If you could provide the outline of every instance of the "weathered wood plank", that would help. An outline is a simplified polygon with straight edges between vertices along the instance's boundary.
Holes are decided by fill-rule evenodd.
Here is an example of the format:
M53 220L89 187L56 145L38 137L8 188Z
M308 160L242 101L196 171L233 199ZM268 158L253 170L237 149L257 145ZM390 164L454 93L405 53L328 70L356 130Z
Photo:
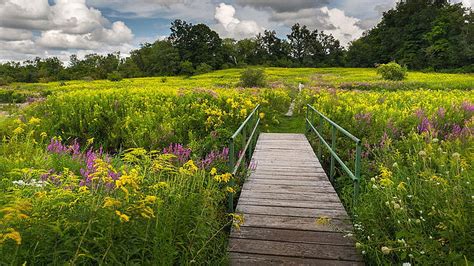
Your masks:
M342 232L313 231L271 228L253 227L244 226L237 230L233 228L232 238L242 238L262 240L291 242L300 243L310 243L331 245L352 246L355 244L354 239L345 236L346 234Z
M276 185L256 184L248 185L244 182L243 189L243 190L266 191L268 191L278 193L287 193L310 192L316 191L322 192L326 192L330 193L334 191L333 187L329 184L324 183L309 187L302 186L280 185Z
M239 199L239 204L247 205L260 206L288 207L304 208L327 209L333 209L344 210L343 205L339 202L330 202L302 201L291 200L271 199L266 199L244 198Z
M352 261L362 261L356 250L351 247L332 245L326 245L302 243L293 243L272 241L248 239L231 238L229 242L229 251L234 252L244 252L251 250L253 254L261 254L276 255L291 256L305 258L328 259Z
M243 199L245 198L268 199L293 200L300 201L323 202L328 201L333 201L340 202L340 201L336 193L326 193L322 192L320 193L316 192L308 193L281 193L277 194L273 192L262 192L247 190L241 192L240 198Z
M253 254L233 252L230 252L229 255L230 261L231 259L230 265L243 266L251 265L270 266L276 265L299 266L303 265L304 266L308 265L315 266L352 266L365 265L361 262L347 261L333 260L313 259L293 257L278 256L274 255Z
M243 213L271 215L282 216L307 217L314 218L318 218L324 217L344 219L348 217L344 209L326 209L306 208L284 207L274 206L276 207L266 206L260 206L248 205L239 203L237 207L237 211Z
M305 217L283 216L272 215L256 214L246 213L248 214L243 214L244 220L242 227L246 226L251 227L276 228L285 229L301 230L316 231L339 232L348 232L353 229L348 218L344 219L330 219L326 222L318 222L318 218L312 217Z

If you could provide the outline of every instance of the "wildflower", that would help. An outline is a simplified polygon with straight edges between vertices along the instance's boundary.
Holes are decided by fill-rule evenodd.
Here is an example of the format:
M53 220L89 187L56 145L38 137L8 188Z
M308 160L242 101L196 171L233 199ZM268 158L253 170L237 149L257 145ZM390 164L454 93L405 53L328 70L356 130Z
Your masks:
M433 138L432 141L432 143L438 143L439 141L439 139L435 138Z
M88 187L84 185L84 186L79 187L78 192L83 193L85 193L89 191Z
M28 123L32 125L37 124L39 124L41 121L41 119L35 117L31 117Z
M8 228L7 231L8 232L4 234L0 234L0 244L1 244L7 240L10 239L16 242L17 245L20 245L22 240L20 233L15 230L12 228Z
M121 202L115 199L110 197L106 197L104 200L103 208L107 208L111 207L112 208L116 207L120 207L121 203Z
M404 266L411 266L411 263L409 262L405 262L401 265Z
M198 167L194 164L193 160L189 160L180 168L180 172L182 173L189 174L196 173L194 172L198 171Z
M393 185L394 182L391 180L387 178L384 178L380 180L380 184L385 187L391 187L389 186Z
M210 172L211 175L215 175L217 173L217 169L213 167Z
M125 214L121 213L120 211L116 210L115 212L117 216L119 216L120 221L123 222L128 222L130 218Z
M244 221L244 217L245 216L234 213L232 213L228 214L232 217L232 225L238 230L240 230L240 226L243 225Z
M394 209L400 209L400 205L397 203L394 204Z
M233 188L228 186L227 188L226 186L226 191L229 193L236 193L236 192Z
M386 255L390 254L392 250L391 248L384 246L381 248L382 253Z
M406 183L404 182L400 182L398 186L397 185L397 190L406 190Z
M23 133L24 131L25 130L21 127L17 127L14 131L13 129L13 134L15 135L19 135Z
M226 183L229 182L232 177L232 174L228 173L224 173L226 174L219 175L215 175L214 178L217 182L222 182Z
M371 182L376 182L376 180L373 176L371 179Z
M373 184L372 188L375 189L379 188L376 186L378 185Z
M41 139L42 137L43 139L47 137L47 133L45 132L41 132L40 135Z
M89 145L93 144L94 140L94 138L90 138L88 139L87 140L87 145Z
M259 114L259 118L262 119L264 119L265 115L265 113L261 112Z
M244 117L247 116L247 109L241 109L240 112L240 116Z
M458 159L460 158L460 154L456 152L457 153L453 153L452 156L453 158Z
M426 151L422 150L418 153L418 155L423 157L427 155Z
M397 168L398 167L398 163L396 162L394 162L392 166L393 168Z
M357 242L356 243L355 245L357 249L363 248L362 247L363 245L361 243Z
M145 197L145 202L151 204L155 203L157 199L157 197L156 196L148 195Z

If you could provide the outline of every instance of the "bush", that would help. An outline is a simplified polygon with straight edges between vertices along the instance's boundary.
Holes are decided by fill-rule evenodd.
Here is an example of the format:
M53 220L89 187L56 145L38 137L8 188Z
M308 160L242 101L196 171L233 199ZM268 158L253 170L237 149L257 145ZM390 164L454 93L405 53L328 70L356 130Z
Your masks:
M406 76L407 72L407 68L401 66L395 62L391 62L386 64L382 64L377 67L377 73L382 76L383 79L388 80L403 80Z
M241 73L240 80L240 85L244 87L264 87L266 84L264 71L261 69L254 69L248 68Z
M198 74L202 74L210 72L213 70L211 66L205 63L201 63L201 64L197 66L195 73Z
M122 80L122 76L118 71L114 71L112 72L107 74L107 79L111 81L120 81Z
M189 61L185 61L180 64L180 72L182 75L191 76L195 73L195 70L191 62Z

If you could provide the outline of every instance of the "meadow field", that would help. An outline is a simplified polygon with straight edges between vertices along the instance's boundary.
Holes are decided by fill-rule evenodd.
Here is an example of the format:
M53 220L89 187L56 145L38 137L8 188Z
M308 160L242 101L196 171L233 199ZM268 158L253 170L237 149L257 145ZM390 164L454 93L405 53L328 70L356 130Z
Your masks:
M239 214L226 213L226 198L229 193L237 193L246 173L233 177L227 164L229 138L258 103L260 107L261 132L304 132L305 104L310 104L363 141L361 194L353 204L351 180L340 172L334 184L353 220L356 244L368 264L468 264L474 262L474 241L472 216L474 209L474 75L410 72L404 81L385 81L378 76L375 69L337 68L266 68L267 86L260 88L243 88L239 86L240 69L228 69L190 77L163 77L124 79L120 81L73 81L29 84L15 83L0 88L0 231L0 264L162 264L227 264L226 252L227 238L230 226L238 226L242 218ZM350 165L354 157L354 147L341 139L336 151ZM283 116L294 99L296 113L291 117ZM323 153L322 164L327 165L329 155ZM298 91L298 83L304 84L304 90Z

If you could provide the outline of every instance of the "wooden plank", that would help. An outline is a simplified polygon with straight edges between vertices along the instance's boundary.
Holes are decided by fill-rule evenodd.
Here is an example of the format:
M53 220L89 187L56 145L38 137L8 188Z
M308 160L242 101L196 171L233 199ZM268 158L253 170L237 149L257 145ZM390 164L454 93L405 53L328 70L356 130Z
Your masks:
M264 206L287 207L307 208L324 209L333 209L344 210L343 205L339 202L330 202L302 201L291 200L271 199L266 199L244 198L239 199L239 204L259 206Z
M255 184L259 184L280 185L285 185L302 186L306 186L310 187L313 186L317 187L321 184L327 185L327 181L325 180L312 179L308 180L296 180L290 179L292 180L284 179L273 179L257 178L251 177L245 182L249 184L250 185Z
M248 239L231 238L229 242L229 251L234 252L246 252L251 250L253 254L281 255L286 256L291 256L305 258L327 259L353 261L361 261L361 257L357 254L356 250L350 247L333 245L326 245L302 243L293 243L272 241Z
M244 183L243 188L243 190L266 191L268 191L278 193L291 193L308 192L312 192L317 190L319 192L327 192L329 193L334 192L334 189L330 183L324 183L309 187L300 186L282 185L277 185L257 184L247 185L247 183Z
M280 265L295 266L308 265L315 266L354 266L365 265L361 262L349 261L332 260L320 259L313 259L272 255L253 254L233 252L229 252L229 257L231 261L230 265L242 266L253 265L267 266Z
M300 243L310 243L331 245L354 246L355 242L352 238L345 237L345 233L341 232L313 231L271 228L253 227L240 227L240 230L233 229L232 234L232 238L240 238L264 240L275 241L280 241Z
M336 193L320 193L316 192L310 193L298 193L294 194L284 193L277 194L273 192L257 192L249 190L245 190L241 192L240 199L248 198L249 199L255 198L256 199L268 199L291 200L301 201L322 202L327 202L329 201L340 202L340 201Z
M306 208L284 207L275 206L277 207L265 206L260 206L248 205L239 203L237 207L237 211L246 214L261 214L265 215L286 216L300 217L319 218L325 217L343 219L349 218L348 217L344 209L328 209Z
M284 216L270 215L256 214L246 213L248 214L243 214L244 220L242 227L246 226L251 227L276 228L285 229L301 230L316 231L339 232L349 232L352 228L352 227L348 219L339 219L331 218L327 223L319 222L317 218L313 217L304 217Z

